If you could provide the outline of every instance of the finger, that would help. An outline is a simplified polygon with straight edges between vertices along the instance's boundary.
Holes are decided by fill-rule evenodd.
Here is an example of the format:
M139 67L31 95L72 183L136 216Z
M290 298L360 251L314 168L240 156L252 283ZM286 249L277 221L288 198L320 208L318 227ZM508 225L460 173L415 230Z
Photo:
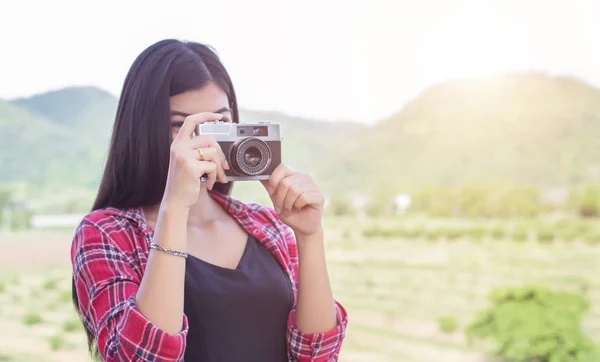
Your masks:
M195 158L200 161L207 161L214 162L217 167L216 176L218 181L224 183L227 182L226 178L225 173L222 167L222 161L221 156L222 152L214 147L206 147L204 148L200 148L195 151Z
M271 196L275 210L278 214L282 212L284 207L284 202L288 194L289 190L293 185L298 184L302 184L304 179L303 175L297 174L293 174L295 175L288 176L279 181L278 185L274 192Z
M293 170L282 163L282 164L278 165L273 172L267 181L267 182L263 183L271 196L275 191L276 193L280 183L284 178L294 174Z
M300 210L307 206L316 207L314 208L321 207L324 202L324 197L322 193L318 190L311 190L313 191L308 191L301 194L296 200L293 206L293 209Z
M194 177L199 178L203 176L207 176L207 178L210 173L216 173L216 164L213 163L215 162L205 161L200 161L193 159L192 158L190 162L194 170Z
M212 147L216 147L214 148L220 147L218 143L212 135L199 135L194 137L187 141L186 140L186 145L191 148L198 149L196 148Z
M200 135L196 136L189 140L189 147L194 149L208 147L213 147L217 149L220 154L220 159L221 167L226 170L231 169L226 159L225 153L223 151L220 144L215 140L213 136L209 135Z
M219 159L220 155L219 155L217 150L213 147L203 147L205 148L200 148L193 150L192 149L192 154L196 156L194 158L200 161L213 161L213 162L218 159Z
M312 184L295 184L290 187L284 200L282 209L285 214L291 212L299 197L303 194L308 192L317 191L316 185Z
M213 160L218 163L220 169L218 178L220 182L225 183L227 182L224 169L229 171L229 164L226 162L224 154L219 143L215 140L213 136L209 135L199 135L185 142L186 147L194 149L202 149L210 147L216 149L218 153L219 157Z
M223 151L220 144L218 144L215 140L215 142L217 146L217 150L219 151L221 158L221 167L225 170L229 170L230 168L230 167L224 152ZM225 175L224 172L223 175Z
M206 184L208 189L211 191L216 181L217 173L217 166L214 162L208 161L198 161L200 168L201 173L200 176L205 175L207 176Z
M221 148L222 158L222 165L223 169L228 170L230 170L230 166L227 160L227 158L225 154Z
M222 114L206 112L204 113L200 113L188 116L185 120L176 137L174 141L179 142L185 141L191 137L197 125L206 122L215 121L220 120L223 116Z

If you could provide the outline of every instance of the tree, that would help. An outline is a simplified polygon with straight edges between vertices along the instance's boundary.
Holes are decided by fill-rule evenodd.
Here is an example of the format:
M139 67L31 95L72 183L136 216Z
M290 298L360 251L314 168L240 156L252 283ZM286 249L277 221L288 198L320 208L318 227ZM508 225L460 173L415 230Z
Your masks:
M506 361L515 362L578 362L597 361L600 356L596 345L582 332L580 324L584 314L589 307L588 301L581 295L563 291L552 291L542 286L533 285L521 287L505 287L494 290L490 297L493 304L490 308L479 312L471 324L467 327L466 334L471 342L477 338L492 340L496 346L495 353Z

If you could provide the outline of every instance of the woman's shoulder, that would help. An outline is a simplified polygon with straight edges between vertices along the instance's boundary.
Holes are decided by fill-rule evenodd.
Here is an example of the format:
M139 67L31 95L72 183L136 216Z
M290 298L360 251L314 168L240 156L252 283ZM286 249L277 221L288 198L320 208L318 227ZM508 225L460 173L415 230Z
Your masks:
M138 238L143 235L147 228L143 220L143 216L140 210L136 209L129 209L108 207L91 211L83 217L76 229L73 244L73 248L78 248L104 245L105 246L117 247L121 250L128 250L133 249L138 242Z
M252 215L257 218L261 221L267 223L278 223L280 222L273 208L269 206L256 202L249 202L245 204L245 205Z
M142 275L147 248L144 247L145 233L140 230L135 220L139 218L133 210L110 208L93 210L84 216L76 229L71 246L70 254L74 277L89 293L93 293L100 284L106 285L114 281L133 280Z
M284 223L280 219L273 207L265 205L260 203L254 202L245 203L245 207L246 207L251 218L256 222L260 224L264 227L273 227L280 233L285 236L289 231L289 227Z
M110 231L117 230L120 228L137 227L143 228L145 224L143 221L144 219L141 210L136 208L125 208L107 207L105 208L97 209L90 212L84 216L79 224L79 227L91 225L99 229L110 228Z

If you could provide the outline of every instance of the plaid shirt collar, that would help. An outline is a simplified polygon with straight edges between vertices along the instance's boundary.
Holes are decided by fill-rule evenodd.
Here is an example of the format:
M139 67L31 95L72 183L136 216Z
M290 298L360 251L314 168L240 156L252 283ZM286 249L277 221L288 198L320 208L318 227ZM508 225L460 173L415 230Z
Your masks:
M229 214L236 219L239 220L248 214L248 206L242 202L234 198L219 192L209 191L209 195ZM109 207L104 211L109 215L124 217L138 224L144 231L147 227L146 219L142 207L130 208L119 208Z

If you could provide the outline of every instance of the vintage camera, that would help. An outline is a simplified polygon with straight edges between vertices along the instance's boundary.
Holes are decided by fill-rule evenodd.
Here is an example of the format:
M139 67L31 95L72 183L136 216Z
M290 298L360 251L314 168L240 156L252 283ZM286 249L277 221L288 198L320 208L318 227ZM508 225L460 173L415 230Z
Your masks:
M282 162L281 156L281 144L282 140L279 124L267 122L249 123L235 123L216 121L199 124L196 130L196 134L207 135L212 135L221 147L230 166L230 170L225 171L228 181L267 180L276 167Z

